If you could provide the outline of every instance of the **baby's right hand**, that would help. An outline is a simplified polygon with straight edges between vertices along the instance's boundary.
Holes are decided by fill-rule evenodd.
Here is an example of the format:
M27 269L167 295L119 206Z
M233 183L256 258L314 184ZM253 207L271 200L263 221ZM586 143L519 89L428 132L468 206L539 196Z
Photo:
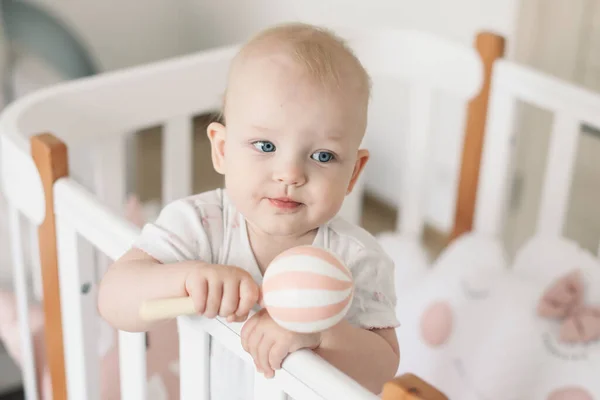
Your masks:
M208 318L219 316L226 318L228 322L241 322L246 320L251 309L259 301L260 289L258 285L247 271L235 266L206 264L193 269L186 279L185 286L188 295L192 297L196 309L198 313Z

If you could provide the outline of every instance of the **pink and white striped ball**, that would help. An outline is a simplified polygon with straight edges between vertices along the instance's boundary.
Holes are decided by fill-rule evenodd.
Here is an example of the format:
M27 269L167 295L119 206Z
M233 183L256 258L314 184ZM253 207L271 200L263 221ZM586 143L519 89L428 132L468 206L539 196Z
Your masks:
M269 314L274 321L284 328L294 332L307 333L319 332L328 329L342 320L350 307L354 290L351 272L335 255L328 251L314 246L299 246L283 252L274 259L266 270L263 280L262 291L264 304Z

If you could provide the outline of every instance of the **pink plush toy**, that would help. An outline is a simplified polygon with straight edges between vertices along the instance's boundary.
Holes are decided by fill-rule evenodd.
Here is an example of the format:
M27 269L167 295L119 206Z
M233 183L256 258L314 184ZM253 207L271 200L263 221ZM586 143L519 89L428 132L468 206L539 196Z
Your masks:
M148 391L152 399L161 400L179 400L179 370L178 337L176 321L172 320L164 323L148 333L147 365ZM101 390L100 399L120 400L120 384L118 366L118 343L116 331L104 324L105 329L101 330L99 349L101 360L100 374ZM44 326L43 308L38 303L29 307L29 322L32 333L36 370L36 374L41 400L52 400L52 387L45 357ZM6 291L0 291L0 339L4 344L9 354L18 366L23 366L23 356L20 350L18 321L17 316L16 297L14 293ZM131 195L126 206L126 215L129 220L141 227L147 219L144 215L144 211L137 197Z

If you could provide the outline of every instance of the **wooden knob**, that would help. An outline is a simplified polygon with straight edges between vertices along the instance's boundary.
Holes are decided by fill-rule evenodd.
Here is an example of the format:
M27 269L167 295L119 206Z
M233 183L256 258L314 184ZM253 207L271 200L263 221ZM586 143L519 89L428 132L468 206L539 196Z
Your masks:
M388 382L384 386L382 396L382 400L449 400L444 394L434 387L415 375L411 374L404 374Z

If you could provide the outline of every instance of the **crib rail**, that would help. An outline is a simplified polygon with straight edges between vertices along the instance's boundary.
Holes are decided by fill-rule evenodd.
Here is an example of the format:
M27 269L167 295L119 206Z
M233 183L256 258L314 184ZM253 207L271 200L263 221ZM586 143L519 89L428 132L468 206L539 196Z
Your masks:
M119 135L144 127L161 124L172 117L185 115L189 116L220 108L229 63L238 48L233 46L216 49L178 58L103 74L68 82L37 91L10 105L3 113L3 129L26 136L34 135L43 132L55 132L58 137L69 145L111 135Z
M374 400L379 398L322 359L309 350L301 350L288 356L282 365L282 369L276 372L275 377L270 380L265 379L262 374L256 373L254 383L254 399L286 399L288 395L295 399L334 400L340 399L357 400ZM197 372L199 360L207 360L208 344L208 335L217 339L230 350L248 363L253 363L251 357L241 346L240 336L243 323L226 323L221 318L213 319L202 319L186 317L179 317L178 324L180 335L181 358L180 358L182 386L181 399L209 399L207 390L208 375L202 375Z

